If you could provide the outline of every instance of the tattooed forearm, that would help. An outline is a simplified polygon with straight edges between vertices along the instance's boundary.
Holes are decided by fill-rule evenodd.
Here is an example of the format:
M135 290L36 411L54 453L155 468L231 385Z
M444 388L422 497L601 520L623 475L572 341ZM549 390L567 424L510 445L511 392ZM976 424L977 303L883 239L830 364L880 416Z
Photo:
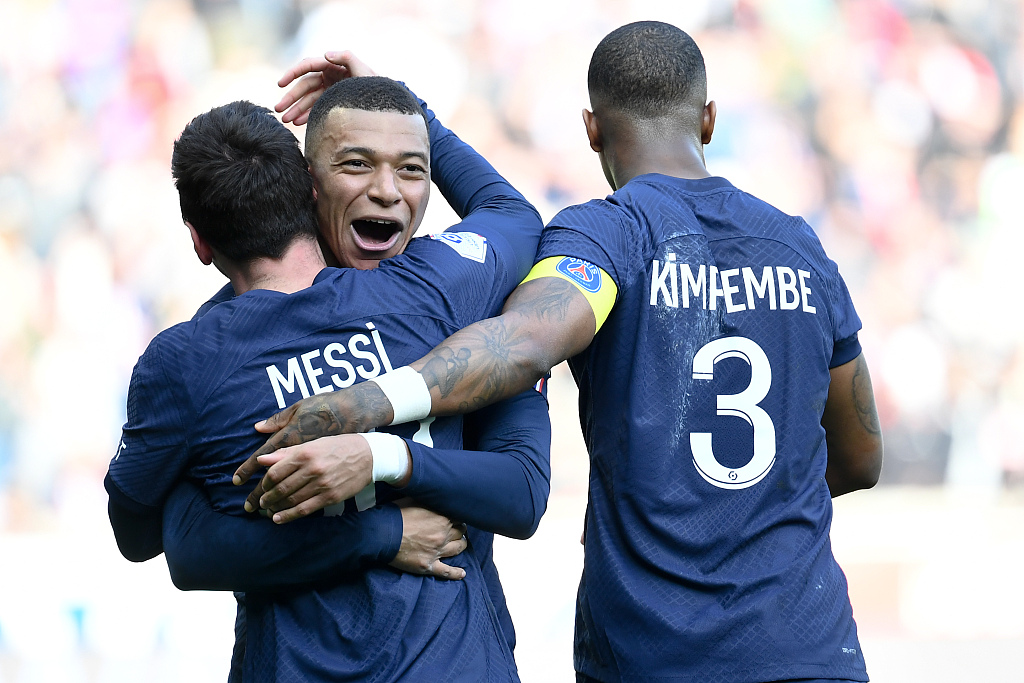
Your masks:
M864 357L860 355L856 360L856 365L852 385L853 400L859 421L866 431L872 434L880 434L880 426L874 399L870 377Z
M507 319L499 318L478 323L454 335L433 351L420 371L428 388L437 387L441 399L447 399L457 390L461 398L456 408L460 410L484 405L520 390L534 381L531 376L538 371L531 359L534 353L531 335L523 332L515 333L510 330ZM513 326L522 316L510 314Z
M413 367L421 372L428 387L437 389L433 406L435 414L446 414L474 409L512 395L527 388L553 365L585 347L593 336L595 325L592 310L584 297L571 283L555 278L543 278L523 284L510 298L502 316L476 323L453 335Z
M428 388L438 387L441 397L447 397L468 369L468 362L472 352L466 347L454 349L447 345L442 345L433 350L426 363L420 371Z

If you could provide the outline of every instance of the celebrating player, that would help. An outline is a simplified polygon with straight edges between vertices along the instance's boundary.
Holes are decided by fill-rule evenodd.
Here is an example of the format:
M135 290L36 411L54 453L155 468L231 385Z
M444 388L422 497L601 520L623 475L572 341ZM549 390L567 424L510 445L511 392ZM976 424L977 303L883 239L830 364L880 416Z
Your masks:
M423 359L394 373L404 381L388 386L365 385L297 404L266 421L263 431L279 431L241 468L244 475L264 453L311 437L296 426L317 423L317 431L362 430L391 421L392 410L403 415L452 414L517 391L556 362L567 358L580 389L583 431L592 462L584 563L577 610L575 663L579 681L778 681L795 679L868 680L843 573L832 556L829 539L831 497L876 483L882 448L870 380L858 339L860 322L843 281L809 226L707 173L703 153L713 134L717 106L707 100L704 59L689 35L660 22L639 22L619 28L601 41L592 58L588 77L592 111L584 111L585 130L614 194L559 213L546 228L532 275L510 296L502 315L457 333ZM265 504L285 509L299 500L294 485L305 473L300 466L290 476L274 477L260 494Z
M374 379L464 324L499 310L501 301L528 269L541 227L535 210L480 157L426 113L402 86L386 79L351 79L326 92L310 128L321 137L310 146L323 234L353 242L338 252L380 257L402 249L421 218L430 179L428 158L439 172L439 185L464 219L458 230L411 242L405 254L373 271L326 269L317 246L313 186L294 138L266 112L247 103L234 103L198 117L186 129L175 148L173 168L197 254L230 277L236 297L160 334L137 364L129 399L129 422L106 483L114 507L143 513L160 509L173 482L184 474L203 483L218 510L242 512L243 490L231 485L235 455L254 439L250 428L255 418L302 395L318 394L359 380ZM361 567L368 559L375 563L354 577L316 590L246 596L245 680L334 680L340 677L420 680L454 672L470 679L518 680L501 616L504 605L493 604L496 576L489 558L490 536L469 529L474 547L451 562L466 581L447 583L378 568L401 548L404 512L392 505L375 505L410 493L389 486L367 488L340 517L292 531L260 520L237 519L234 527L210 526L204 510L186 506L191 527L199 515L208 529L221 528L221 535L204 538L212 553L239 546L237 532L263 543L249 554L262 555L263 572L285 568L298 542L318 547L324 562ZM538 419L541 425L518 448L475 462L471 454L450 450L438 454L389 434L354 437L368 441L378 480L399 485L419 479L420 503L467 482L470 490L462 503L444 500L441 506L480 526L530 533L542 511L548 486L543 398L529 391L518 418ZM427 420L394 431L416 442L458 448L461 442L461 421ZM340 528L360 527L361 546L333 548ZM229 559L212 572L237 581L238 565ZM330 452L368 450L334 439ZM498 489L506 493L485 508L473 504ZM299 567L290 574L316 577L316 567ZM507 411L493 413L501 422L517 416ZM264 586L289 584L293 579L266 580ZM477 479L444 468L467 468Z

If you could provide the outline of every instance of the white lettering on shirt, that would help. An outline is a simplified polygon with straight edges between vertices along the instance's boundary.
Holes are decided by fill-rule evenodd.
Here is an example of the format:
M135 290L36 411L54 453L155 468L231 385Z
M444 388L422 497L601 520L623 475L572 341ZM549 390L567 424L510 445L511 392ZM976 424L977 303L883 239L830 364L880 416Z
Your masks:
M766 306L770 310L800 310L814 315L817 309L811 302L813 276L811 272L786 266L741 267L719 271L716 265L676 263L676 254L667 254L667 261L652 260L650 305L674 308L689 308L691 303L706 310L717 310L721 299L728 313L737 313Z
M379 332L373 323L365 323L370 334L353 334L348 339L331 342L322 349L314 349L265 367L279 409L283 409L300 397L304 398L348 387L355 383L357 376L370 379L393 369ZM325 377L328 368L338 370ZM355 359L351 362L345 356Z

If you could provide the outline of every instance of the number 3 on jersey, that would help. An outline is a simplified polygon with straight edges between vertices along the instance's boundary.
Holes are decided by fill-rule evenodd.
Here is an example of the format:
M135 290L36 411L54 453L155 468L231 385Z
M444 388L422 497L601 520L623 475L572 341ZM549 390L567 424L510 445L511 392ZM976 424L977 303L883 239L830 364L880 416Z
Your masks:
M753 340L743 337L723 337L710 342L699 349L693 359L693 378L697 380L713 380L715 363L726 358L741 358L751 366L751 379L746 389L738 394L717 394L717 414L744 418L753 428L753 455L744 466L734 469L724 467L715 457L712 446L712 434L708 432L691 432L690 440L694 466L702 477L712 485L725 489L743 489L754 485L766 476L775 462L776 448L775 427L769 415L758 405L767 395L772 381L771 365L763 349Z

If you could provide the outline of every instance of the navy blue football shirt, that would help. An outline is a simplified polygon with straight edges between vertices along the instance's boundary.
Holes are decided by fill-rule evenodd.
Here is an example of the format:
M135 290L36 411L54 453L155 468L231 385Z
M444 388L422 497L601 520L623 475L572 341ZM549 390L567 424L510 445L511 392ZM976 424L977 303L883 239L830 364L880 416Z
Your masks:
M447 130L438 142L438 123L430 115L433 166L452 168L435 179L454 205L471 209L454 231L412 241L404 254L386 261L373 271L323 269L310 288L291 294L256 289L205 309L203 314L159 334L136 365L129 391L128 421L105 483L110 496L122 506L142 513L159 511L174 483L183 476L204 486L216 509L240 516L247 489L231 485L231 476L239 464L266 439L251 428L253 423L301 398L348 386L412 361L460 327L497 313L504 299L528 271L542 226L535 210L483 160ZM251 681L332 680L519 680L478 553L466 552L451 561L467 570L466 581L446 582L378 567L328 586L274 593L249 593L246 600L244 677ZM401 518L395 507L382 504L403 493L379 484L374 496L346 503L344 515L365 507L382 518L374 530L393 536L380 555L394 554L401 539ZM442 448L461 447L461 418L441 418L390 429L401 436Z
M803 678L867 679L844 576L832 555L829 539L832 506L825 479L826 443L820 421L830 382L829 370L858 356L860 322L842 278L808 225L739 190L720 177L690 180L651 174L637 177L610 197L560 211L543 234L538 259L562 256L581 273L580 259L603 269L619 287L616 305L587 350L569 361L580 390L581 425L591 458L590 496L587 514L585 568L579 590L575 655L576 670L602 681L760 681Z

